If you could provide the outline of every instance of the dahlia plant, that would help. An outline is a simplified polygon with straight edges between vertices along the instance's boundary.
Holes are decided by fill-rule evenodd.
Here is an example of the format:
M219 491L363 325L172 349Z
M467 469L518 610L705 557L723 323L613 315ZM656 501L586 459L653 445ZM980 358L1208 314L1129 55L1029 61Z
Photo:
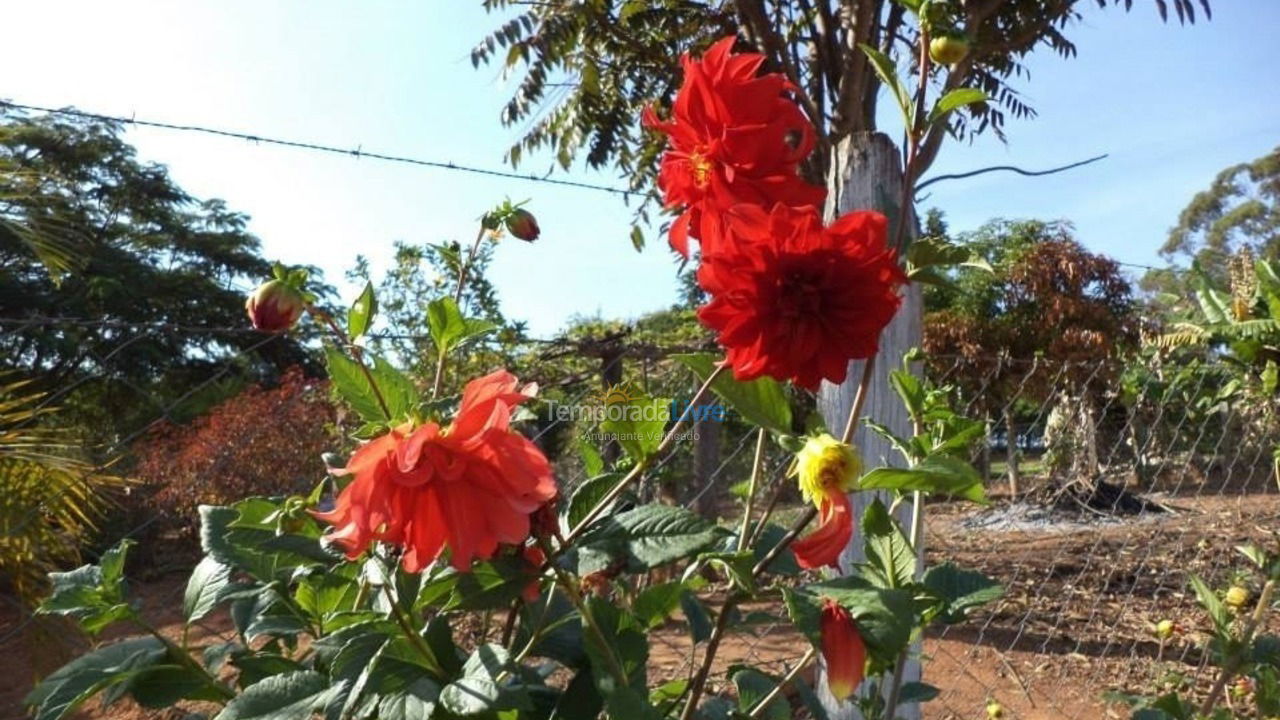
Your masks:
M772 522L773 502L757 512L755 500L764 485L762 451L756 454L743 518L723 526L680 506L638 503L634 491L681 435L689 415L605 424L626 454L574 488L565 486L536 439L522 432L522 408L538 403L537 390L503 368L448 388L446 367L458 348L493 328L458 308L470 262L461 263L455 295L434 301L428 312L437 368L426 390L361 345L378 309L369 287L341 321L315 308L298 274L281 272L247 304L254 326L272 332L288 330L304 308L333 335L326 352L332 385L361 419L348 457L306 497L258 498L199 509L204 557L192 574L182 605L188 625L225 606L237 631L234 641L200 647L151 627L125 596L123 543L95 565L52 575L54 591L40 612L72 617L91 635L113 624L131 624L145 633L100 646L45 678L27 699L39 720L60 719L97 693L107 704L127 695L146 708L182 705L193 715L226 720L309 718L666 718L785 717L803 711L822 719L833 704L853 703L867 720L892 720L904 704L930 700L934 687L904 680L904 665L927 625L962 621L968 611L998 596L1000 586L977 573L946 565L923 569L920 527L925 494L984 501L982 482L966 459L984 427L951 411L949 389L929 386L901 367L890 378L915 425L910 438L868 421L867 430L886 434L903 455L902 466L865 469L850 441L861 424L859 401L841 431L793 416L784 385L807 391L845 378L851 360L873 358L907 279L881 214L860 210L823 223L823 189L807 185L795 172L812 145L813 131L780 75L760 74L761 56L734 53L728 37L698 59L684 58L685 81L668 120L647 113L645 124L670 138L659 184L673 213L671 245L683 255L698 241L698 281L710 298L698 315L724 348L724 356L681 355L700 383L687 409L711 394L758 429L759 448L772 440L796 455L788 472L811 507L788 529ZM742 603L768 600L813 645L784 677L745 665L723 668L714 661L727 635L750 623ZM651 673L649 633L679 613L691 629L694 657L689 674L672 678ZM540 231L530 212L508 202L482 217L474 248L502 229L532 243ZM849 493L880 492L862 517L854 517ZM825 670L816 684L803 672L817 656ZM915 509L906 529L894 517L900 503ZM841 560L855 542L864 560ZM667 407L653 398L632 399L643 407Z

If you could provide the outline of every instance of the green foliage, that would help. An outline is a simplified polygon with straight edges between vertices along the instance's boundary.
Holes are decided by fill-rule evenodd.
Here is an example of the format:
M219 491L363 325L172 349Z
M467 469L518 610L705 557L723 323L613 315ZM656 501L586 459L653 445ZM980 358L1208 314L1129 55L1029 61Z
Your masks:
M220 334L182 332L176 328L247 327L241 286L271 275L271 264L259 255L259 241L246 231L247 218L217 201L194 198L174 183L163 166L139 162L117 125L95 119L48 116L32 117L6 109L0 111L0 267L0 316L107 320L103 323L32 323L0 335L0 369L21 367L47 389L64 385L71 388L62 401L67 416L98 437L111 438L130 433L155 418L156 406L171 408L170 417L185 420L248 379L273 375L292 365L313 366L312 355L293 340L282 336L266 342L252 332ZM200 383L218 380L206 393L188 396ZM121 343L122 326L130 341ZM320 284L321 297L331 291Z
M77 563L82 544L91 539L108 506L110 494L126 487L128 482L103 472L85 459L74 434L53 424L60 414L57 409L44 403L45 394L31 391L29 383L0 372L0 486L5 490L0 495L0 577L11 583L20 598L31 603L46 589L45 576L52 568Z

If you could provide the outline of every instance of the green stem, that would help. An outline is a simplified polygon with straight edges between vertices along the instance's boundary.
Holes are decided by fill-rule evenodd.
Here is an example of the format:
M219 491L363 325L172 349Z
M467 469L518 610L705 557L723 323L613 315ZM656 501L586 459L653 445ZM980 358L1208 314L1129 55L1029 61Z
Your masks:
M222 684L199 663L194 660L186 650L171 641L136 613L131 613L130 619L139 627L162 643L172 658L203 677L207 685L220 695L223 703L236 697L236 692Z
M461 313L461 300L467 279L469 268L473 264L486 231L483 220L466 260L459 265L459 276L458 283L453 296L454 303ZM432 399L438 398L443 381L447 357L446 349L442 347L437 347L437 362L432 387Z
M768 706L772 703L808 664L814 658L816 651L811 645L806 653L788 673L779 682L769 693L753 706L751 710L747 713L747 717L753 719L760 717Z
M663 454L673 442L686 422L687 412L679 418L663 438L656 449L633 467L587 514L564 538L562 549L574 540L611 504L634 482L645 472L655 458ZM716 379L728 366L721 362L710 374L688 404L689 408L695 407ZM548 565L554 560L555 556L548 552Z
M428 669L440 678L447 676L434 653L421 635L414 628L409 617L404 611L398 599L392 591L389 584L382 584L382 589L390 607L390 614L412 646L418 651Z
M747 545L754 500L756 492L758 480L762 470L764 447L766 442L767 434L765 428L759 428L752 468L741 526L738 536L737 551L742 552Z
M552 562L551 566L556 578L556 584L562 588L581 617L588 632L594 639L601 653L607 661L609 672L621 688L630 684L626 673L612 646L591 613L574 579ZM541 537L538 541L544 552L550 557L552 548Z

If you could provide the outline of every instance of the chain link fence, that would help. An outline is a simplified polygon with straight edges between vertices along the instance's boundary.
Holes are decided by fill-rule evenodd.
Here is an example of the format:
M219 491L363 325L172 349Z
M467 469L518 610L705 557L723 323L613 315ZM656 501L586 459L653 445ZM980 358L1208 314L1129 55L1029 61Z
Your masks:
M988 423L989 433L973 450L973 461L988 478L989 507L935 500L926 511L927 563L951 562L981 570L1005 584L1005 596L961 624L925 635L924 679L941 691L923 712L926 718L981 718L992 699L1012 718L1108 717L1105 692L1154 690L1173 672L1202 685L1209 681L1203 642L1209 629L1186 582L1192 573L1220 582L1239 565L1234 545L1269 540L1280 510L1273 451L1280 439L1274 411L1230 392L1230 375L1210 359L1188 365L1121 361L1061 362L979 356L930 358L923 370L933 382L950 387L961 410ZM730 415L725 421L703 420L655 463L636 492L644 499L695 507L728 523L741 514L742 490L753 460L756 432ZM572 406L606 402L610 389L682 401L697 387L692 373L661 349L614 340L608 353L585 341L541 343L527 358L565 357L537 369L553 403ZM708 693L733 693L726 672L744 662L781 677L796 665L809 645L789 626L777 592L767 592L742 608L742 618L721 648ZM0 655L24 660L0 685L0 718L23 717L19 704L33 673L47 672L74 654L80 642L35 619L25 604L0 592ZM122 456L124 468L137 441L161 423L184 420L188 400L232 378L243 378L249 356L272 337L242 341L210 354L201 381L119 432L103 454ZM610 460L618 453L588 421L561 419L545 405L537 410L530 434L555 456L561 489L567 494L588 476L583 443ZM686 678L702 659L687 622L679 618L652 632L651 674L655 678ZM785 476L790 458L780 446L767 443L757 507L769 506L782 526L803 511L798 494ZM186 573L159 574L144 568L135 586L147 612L175 621ZM74 380L42 401L56 406L78 388L111 377L112 358L86 354ZM156 518L143 516L127 526L109 523L98 548L127 537L148 537ZM196 639L211 644L232 639L230 623L216 615L202 621ZM118 349L147 332L182 332L224 336L239 329L121 328ZM1163 618L1187 630L1162 644L1152 629ZM149 388L119 381L112 386L150 402ZM22 324L0 322L0 333L21 331Z

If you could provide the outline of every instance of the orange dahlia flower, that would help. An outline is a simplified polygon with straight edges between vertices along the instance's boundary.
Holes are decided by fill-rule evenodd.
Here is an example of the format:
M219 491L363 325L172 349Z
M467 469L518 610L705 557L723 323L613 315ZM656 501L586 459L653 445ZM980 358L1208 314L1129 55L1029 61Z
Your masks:
M684 78L668 121L661 121L651 109L644 112L644 125L668 135L668 148L660 164L658 179L666 207L682 212L670 227L670 246L684 257L689 257L689 237L698 238L705 254L721 237L721 213L736 203L806 205L821 205L825 198L825 188L810 185L797 175L798 164L812 151L816 131L788 93L793 87L780 73L756 75L765 57L757 53L730 54L736 38L732 35L713 44L698 61L686 55L681 58Z
M334 525L327 537L354 559L376 540L404 548L403 565L408 572L420 572L448 549L453 567L466 571L474 558L491 558L500 543L522 544L530 532L530 514L557 493L550 464L538 446L509 427L510 415L532 392L532 388L521 389L514 375L502 369L466 384L456 418L445 428L432 421L415 427L408 423L358 448L341 474L354 474L354 480L339 494L332 512L316 513L316 518Z
M847 610L831 598L824 598L820 618L821 650L827 672L828 687L833 696L839 700L844 701L853 695L864 678L866 661L866 647L854 620Z
M850 360L870 358L877 351L879 335L900 306L899 286L907 280L886 243L886 218L877 212L861 211L846 214L825 229L815 207L794 208L778 203L769 211L757 206L737 205L727 213L724 243L704 254L697 278L712 300L697 312L702 323L716 332L736 379L746 381L765 375L816 391L821 381L843 382Z
M848 493L855 489L857 480L861 472L861 460L851 446L825 433L808 439L796 457L793 472L796 476L804 499L815 504L818 510L820 525L814 532L792 543L791 548L800 567L809 569L827 566L838 567L839 557L853 537L853 513Z

